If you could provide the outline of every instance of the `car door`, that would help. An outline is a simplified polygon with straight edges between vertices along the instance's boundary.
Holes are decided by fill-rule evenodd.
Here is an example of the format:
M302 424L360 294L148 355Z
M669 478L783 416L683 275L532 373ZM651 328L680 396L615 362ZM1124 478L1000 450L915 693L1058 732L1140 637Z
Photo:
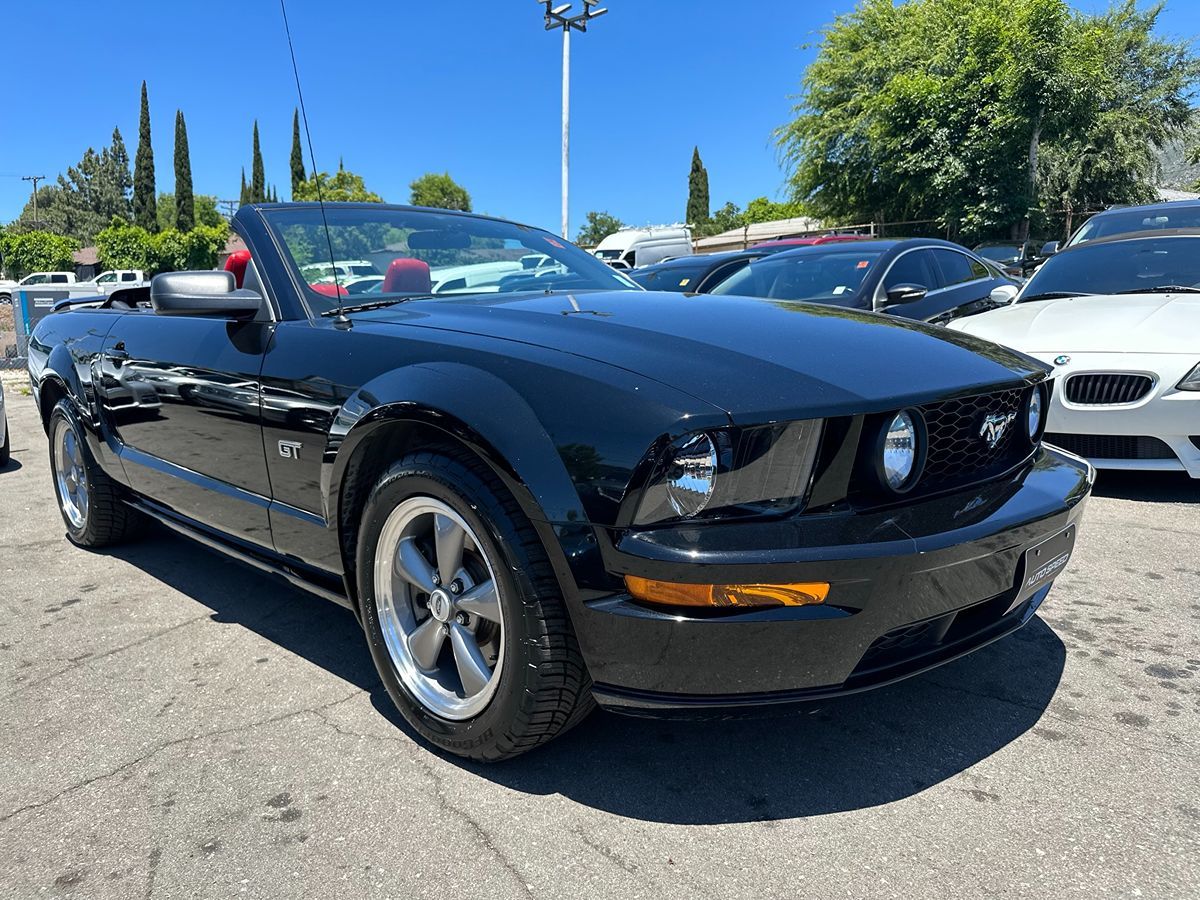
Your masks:
M127 313L111 328L98 362L98 398L133 490L175 513L235 537L270 549L272 545L268 513L270 488L262 441L260 373L265 351L275 325L267 307L257 321L240 321L209 316L159 315L148 309Z
M895 258L881 280L875 299L875 310L903 317L924 320L937 316L943 307L941 276L930 248L917 248L904 251ZM909 302L889 304L887 300L887 292L900 285L913 285L925 288L927 292L921 299Z
M936 315L926 316L927 320L945 321L990 309L995 305L990 296L991 291L999 282L984 263L964 252L949 248L937 248L932 251L940 271L942 282L945 286L938 299Z

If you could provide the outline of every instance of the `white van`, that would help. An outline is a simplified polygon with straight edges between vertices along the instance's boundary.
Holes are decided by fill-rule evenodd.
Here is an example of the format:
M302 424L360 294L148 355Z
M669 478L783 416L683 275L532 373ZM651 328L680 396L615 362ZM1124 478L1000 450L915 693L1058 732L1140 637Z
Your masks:
M685 256L693 254L693 248L690 230L684 225L624 229L603 239L593 252L596 256L615 268L624 269L651 265L670 257Z

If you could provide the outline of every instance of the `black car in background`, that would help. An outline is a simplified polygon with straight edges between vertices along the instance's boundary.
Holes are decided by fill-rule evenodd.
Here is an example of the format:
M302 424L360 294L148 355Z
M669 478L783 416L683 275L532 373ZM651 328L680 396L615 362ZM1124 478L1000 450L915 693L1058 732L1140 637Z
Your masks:
M1016 241L1006 242L987 242L979 244L974 247L975 254L1001 268L1007 275L1018 278L1026 278L1045 258L1041 251L1041 245L1031 241L1022 242Z
M723 252L679 257L636 269L628 273L629 277L646 290L665 291L684 293L704 293L751 262L779 251L763 249L748 250Z
M1025 356L946 328L810 304L644 291L594 257L545 231L480 216L373 204L246 204L232 222L251 254L238 271L169 273L89 308L59 309L40 320L28 346L33 395L49 438L52 482L69 539L85 548L117 544L151 519L355 611L386 692L418 734L444 751L480 760L499 760L534 748L580 721L594 704L633 713L717 711L830 696L883 684L949 661L1028 623L1068 560L1093 475L1085 462L1042 443L1050 369ZM385 272L380 293L339 298L314 289L301 275L332 244ZM835 258L852 273L905 262L904 251L882 244ZM549 260L529 271L495 266L533 255Z
M886 313L936 324L1008 304L1018 292L1018 285L999 269L959 245L934 238L864 241L803 247L751 261L708 290L708 294L749 296L784 301L796 301Z
M1184 228L1189 229L1200 228L1200 201L1184 200L1137 206L1115 207L1096 214L1079 227L1066 244L1068 248L1089 241L1121 234Z

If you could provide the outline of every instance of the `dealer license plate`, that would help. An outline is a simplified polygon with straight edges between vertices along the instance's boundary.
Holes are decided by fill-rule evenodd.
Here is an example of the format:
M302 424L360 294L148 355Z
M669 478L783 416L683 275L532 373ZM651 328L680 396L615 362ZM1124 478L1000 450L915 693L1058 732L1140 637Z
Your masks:
M1014 609L1055 579L1065 568L1072 554L1076 535L1076 526L1072 525L1025 552L1021 586L1010 609Z

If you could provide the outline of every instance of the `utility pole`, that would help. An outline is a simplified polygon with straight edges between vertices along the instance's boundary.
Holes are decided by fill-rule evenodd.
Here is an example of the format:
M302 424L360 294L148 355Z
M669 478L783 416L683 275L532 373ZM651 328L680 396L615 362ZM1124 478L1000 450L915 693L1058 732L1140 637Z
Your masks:
M570 34L572 29L586 33L589 21L608 12L607 8L593 9L601 0L584 0L584 12L575 16L567 15L573 4L567 3L554 6L554 0L537 0L545 9L545 30L550 31L561 28L563 32L562 94L562 209L561 218L562 238L569 240L569 220L568 205L569 183L569 95L570 73Z
M223 199L218 201L219 204L226 207L225 218L232 220L232 219L240 201L229 199Z
M36 176L23 176L21 180L32 182L33 188L32 194L34 214L33 226L35 230L39 227L37 200L37 183L45 178L44 174Z

